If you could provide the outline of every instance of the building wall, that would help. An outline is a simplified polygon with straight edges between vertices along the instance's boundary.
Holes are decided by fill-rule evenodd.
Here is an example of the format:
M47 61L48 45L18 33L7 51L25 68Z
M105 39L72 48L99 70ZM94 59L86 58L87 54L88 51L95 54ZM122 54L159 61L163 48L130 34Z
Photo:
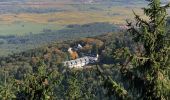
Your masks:
M82 58L81 58L69 61L64 62L64 66L66 66L70 68L82 68L87 65L91 63L95 63L98 59L97 57L84 57Z

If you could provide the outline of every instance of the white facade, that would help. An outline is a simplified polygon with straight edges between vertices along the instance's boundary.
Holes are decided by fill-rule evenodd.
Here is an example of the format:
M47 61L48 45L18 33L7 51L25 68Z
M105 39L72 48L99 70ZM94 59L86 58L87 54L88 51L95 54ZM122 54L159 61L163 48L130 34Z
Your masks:
M93 57L87 56L73 60L67 61L64 62L64 66L71 68L82 68L87 65L90 64L92 64L98 61L98 55L95 57Z

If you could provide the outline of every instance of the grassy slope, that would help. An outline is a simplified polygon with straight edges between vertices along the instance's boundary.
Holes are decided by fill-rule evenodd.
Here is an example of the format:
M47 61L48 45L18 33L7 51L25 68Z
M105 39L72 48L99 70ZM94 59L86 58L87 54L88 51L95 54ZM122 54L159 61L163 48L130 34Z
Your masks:
M62 5L58 6L58 5L51 8L62 9L64 9L65 10L61 12L43 13L38 14L36 13L30 13L24 12L17 14L13 13L7 14L1 14L0 17L0 35L23 35L31 32L34 33L39 33L44 29L50 29L55 30L62 29L64 25L65 26L71 24L83 24L97 22L107 22L117 24L123 24L125 23L125 19L129 19L133 18L133 15L131 9L133 8L129 7L123 7L104 5L100 5L98 4L94 5L88 4L90 5L79 5L74 4L70 5ZM48 8L49 6L50 5L42 7L43 6L38 6L39 8L40 9ZM141 11L137 8L134 9L137 9L136 12L141 15ZM33 6L36 7L38 7L37 6Z

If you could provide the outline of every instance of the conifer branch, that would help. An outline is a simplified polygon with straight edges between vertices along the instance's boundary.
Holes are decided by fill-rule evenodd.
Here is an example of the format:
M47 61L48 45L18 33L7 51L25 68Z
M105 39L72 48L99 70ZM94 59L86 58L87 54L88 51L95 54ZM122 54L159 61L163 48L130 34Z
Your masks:
M167 5L160 7L166 9L170 7L170 3L166 4Z
M112 96L112 93L118 96L119 99L124 100L131 100L132 99L128 94L127 90L126 90L121 86L114 81L110 76L105 76L103 72L104 72L100 66L97 66L98 71L99 73L105 81L104 83L104 87L107 88L108 92L108 94L111 94Z
M133 11L135 10L132 10L133 14L134 14L137 21L138 22L139 22L149 27L150 30L150 26L149 23L148 23L141 18L140 19L139 15L138 15Z

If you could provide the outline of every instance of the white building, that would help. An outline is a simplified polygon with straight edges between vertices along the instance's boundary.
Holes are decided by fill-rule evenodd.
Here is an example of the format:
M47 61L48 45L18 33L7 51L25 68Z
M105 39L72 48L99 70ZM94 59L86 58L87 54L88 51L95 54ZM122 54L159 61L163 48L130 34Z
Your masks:
M87 56L73 60L67 61L64 62L64 66L71 68L84 68L86 65L96 63L98 60L99 56L97 55L98 56L94 57Z

